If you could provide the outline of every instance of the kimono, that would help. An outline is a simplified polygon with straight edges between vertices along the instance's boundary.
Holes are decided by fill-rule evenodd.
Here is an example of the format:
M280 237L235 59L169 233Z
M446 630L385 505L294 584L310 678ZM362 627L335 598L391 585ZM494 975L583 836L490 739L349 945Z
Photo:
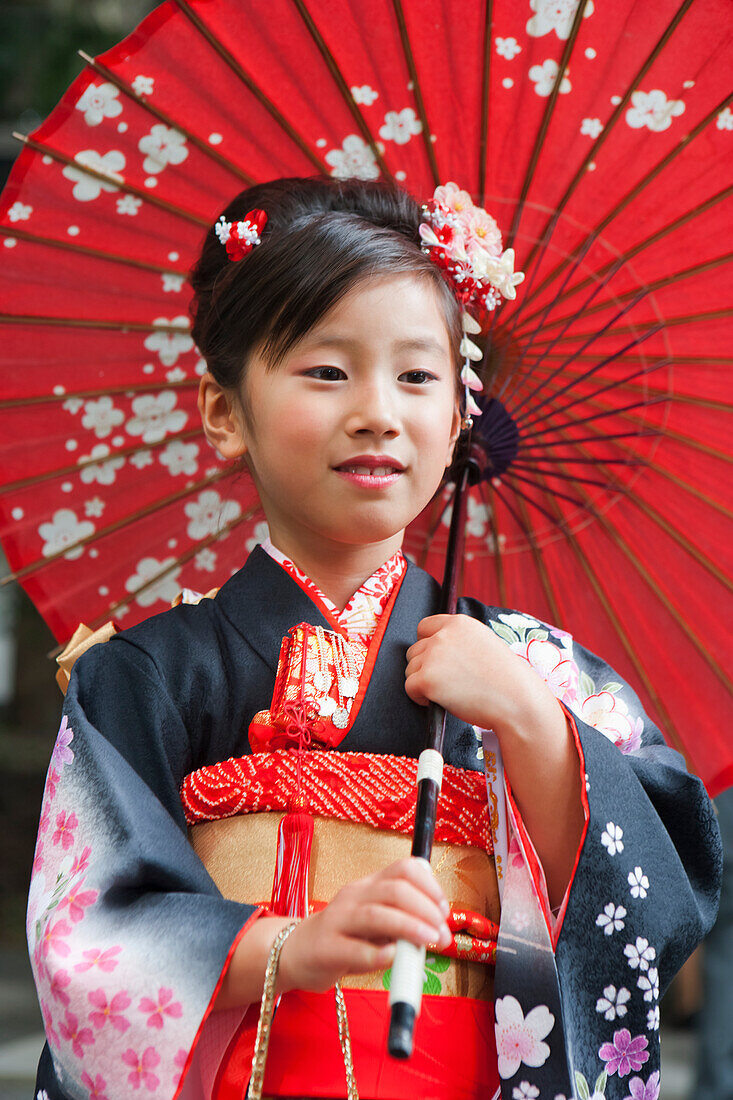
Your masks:
M29 946L47 1037L36 1081L42 1100L202 1097L197 1061L202 1033L223 1049L242 1013L210 1012L232 953L258 913L253 907L223 898L190 844L180 790L183 779L198 768L250 754L248 726L271 703L281 642L296 623L332 627L306 589L259 547L211 600L176 607L89 649L74 665L46 785L28 909ZM494 984L495 1038L503 1100L657 1099L659 1092L659 999L672 977L715 920L722 857L714 813L703 787L644 714L635 694L609 667L562 632L523 614L462 598L458 610L482 621L544 676L572 719L584 779L584 828L568 893L557 921L549 911L541 867L503 777L494 735L448 716L444 752L447 765L485 777L489 794L502 793L495 845L503 860L501 912ZM425 713L404 691L405 650L414 642L419 621L438 610L439 585L411 563L383 617L361 705L337 751L418 757L425 743Z

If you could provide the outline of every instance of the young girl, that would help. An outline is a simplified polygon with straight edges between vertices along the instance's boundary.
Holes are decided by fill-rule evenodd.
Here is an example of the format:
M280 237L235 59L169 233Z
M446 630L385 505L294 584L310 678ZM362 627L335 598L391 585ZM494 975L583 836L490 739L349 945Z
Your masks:
M86 651L73 669L45 793L28 914L30 950L48 1039L38 1071L39 1098L238 1097L246 1096L265 977L281 1001L271 1028L264 1095L286 1097L467 1098L659 1097L659 994L715 918L720 856L715 822L705 792L643 713L630 687L620 689L633 734L612 740L571 713L580 673L590 676L599 691L618 676L561 632L519 613L461 600L457 617L438 615L438 584L401 556L404 530L432 498L446 474L462 429L463 330L460 282L449 282L424 211L403 191L379 183L279 180L241 193L208 235L195 273L194 337L208 364L198 398L206 436L224 458L246 462L261 499L271 535L213 597L179 605ZM446 708L445 768L432 871L409 856L416 776L429 699ZM413 1058L395 1063L385 1052L391 967L398 938L430 949ZM567 665L563 685L545 683L519 645L530 631L560 647ZM458 218L468 198L450 184L435 195ZM485 229L488 216L467 210Z

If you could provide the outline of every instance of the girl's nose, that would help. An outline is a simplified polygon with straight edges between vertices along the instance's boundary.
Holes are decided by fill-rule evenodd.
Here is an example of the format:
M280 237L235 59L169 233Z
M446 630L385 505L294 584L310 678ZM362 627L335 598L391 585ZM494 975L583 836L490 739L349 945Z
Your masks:
M351 435L360 435L371 434L382 437L393 438L400 434L400 422L397 404L392 393L388 392L388 388L380 385L373 385L361 388L354 395L354 401L349 413L347 429Z

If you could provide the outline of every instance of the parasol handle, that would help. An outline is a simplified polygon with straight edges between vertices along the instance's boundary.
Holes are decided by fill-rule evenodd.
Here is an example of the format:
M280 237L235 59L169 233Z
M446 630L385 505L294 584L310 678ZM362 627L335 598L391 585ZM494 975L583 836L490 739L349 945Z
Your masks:
M388 1037L388 1052L393 1058L406 1059L412 1054L414 1026L420 1011L424 978L426 949L398 939L392 971L389 994L390 1022ZM432 850L439 792L441 788L443 761L442 754L446 717L445 709L434 703L429 703L427 718L427 745L419 757L417 776L417 805L411 852L412 856L430 862ZM445 569L440 601L440 613L455 614L457 603L457 585L463 553L468 486L477 479L485 460L483 449L473 445L460 471L453 500Z

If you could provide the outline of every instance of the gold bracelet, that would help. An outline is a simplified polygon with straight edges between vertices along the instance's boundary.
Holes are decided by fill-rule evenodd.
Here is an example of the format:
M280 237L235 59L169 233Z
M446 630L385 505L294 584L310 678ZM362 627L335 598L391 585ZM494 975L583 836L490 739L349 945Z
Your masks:
M269 953L265 972L264 985L252 1064L249 1092L250 1100L261 1100L268 1047L275 1004L275 987L281 952L285 942L299 922L294 921L280 930L275 938Z

